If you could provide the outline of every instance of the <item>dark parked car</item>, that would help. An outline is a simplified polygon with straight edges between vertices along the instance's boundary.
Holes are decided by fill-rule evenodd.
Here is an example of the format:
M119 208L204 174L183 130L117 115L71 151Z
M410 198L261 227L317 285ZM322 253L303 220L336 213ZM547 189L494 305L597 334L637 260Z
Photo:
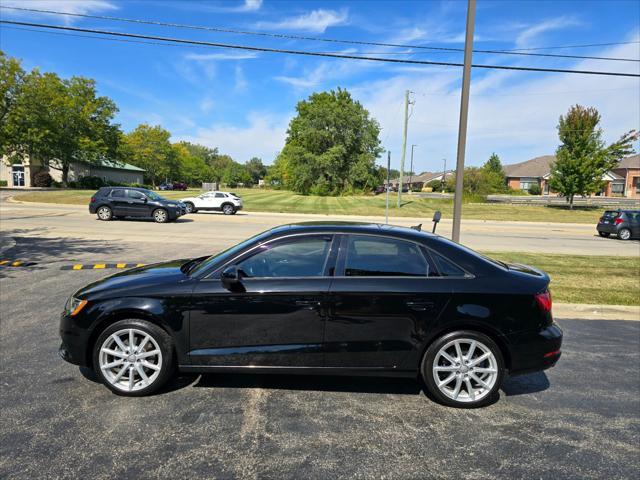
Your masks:
M175 182L172 184L172 188L173 190L186 191L188 188L187 184L182 182Z
M609 210L604 212L597 225L597 230L600 236L607 237L614 233L620 240L628 240L632 238L640 238L640 210L623 210L613 211Z
M137 397L158 390L176 369L187 372L245 372L362 375L421 377L434 398L447 405L461 407L482 406L494 399L506 372L513 375L552 367L559 359L563 331L553 322L548 275L531 267L499 263L439 236L407 228L386 225L319 222L276 227L213 256L162 263L122 272L84 287L70 297L61 318L61 357L72 363L93 368L103 383L115 393Z
M143 188L117 187L102 187L91 197L89 208L90 213L96 214L100 220L106 221L116 219L120 217L134 217L153 218L156 222L161 223L175 220L186 213L186 207L180 202L165 199L156 193Z
M158 186L158 189L162 191L173 190L173 184L169 183L163 183Z

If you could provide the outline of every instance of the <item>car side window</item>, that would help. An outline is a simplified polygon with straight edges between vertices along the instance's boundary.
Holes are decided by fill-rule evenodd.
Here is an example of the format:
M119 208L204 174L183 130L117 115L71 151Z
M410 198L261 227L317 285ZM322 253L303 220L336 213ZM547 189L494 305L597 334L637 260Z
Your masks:
M110 197L117 198L123 198L125 195L124 190L120 189L115 189L110 192Z
M451 261L440 254L433 251L430 251L431 256L436 264L439 274L446 277L451 276L464 277L467 273Z
M347 252L345 262L344 276L398 276L425 277L429 276L431 270L429 264L422 253L419 246L411 242L397 239L360 235L351 235L348 239Z
M127 194L128 198L139 200L144 200L146 197L143 193L135 190L127 190Z
M252 278L259 277L281 278L286 277L311 277L323 275L327 256L331 245L331 236L316 236L293 239L282 242L269 243L259 246L256 253L237 264L244 277Z
M216 193L215 196L215 198L223 198L226 196L222 193Z

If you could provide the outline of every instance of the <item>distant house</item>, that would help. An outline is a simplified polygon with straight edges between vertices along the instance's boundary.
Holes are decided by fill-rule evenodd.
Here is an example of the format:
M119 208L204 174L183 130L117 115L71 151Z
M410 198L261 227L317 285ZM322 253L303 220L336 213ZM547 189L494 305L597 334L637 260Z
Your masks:
M456 173L450 170L445 173L441 172L437 173L431 172L425 172L415 175L408 175L403 177L403 185L410 185L412 190L420 190L432 181L442 181L443 176L445 176L447 180ZM395 188L397 188L399 182L398 178L390 180L391 185Z
M552 165L557 158L552 155L547 155L534 158L520 163L503 166L507 183L510 188L517 190L528 190L534 185L538 185L543 195L555 194L549 189L548 181ZM637 180L640 176L640 155L623 158L618 167L605 173L602 178L605 183L605 187L596 195L609 196L622 196L640 198L640 193Z
M137 183L142 184L145 170L127 163L104 160L97 164L88 164L77 162L70 163L68 181L76 181L83 177L91 176L98 177L106 181L121 183ZM32 162L28 160L23 163L9 163L5 156L0 161L0 180L5 180L10 187L32 187L35 174L41 171L48 171L54 181L60 182L62 178L62 171L47 167L38 162Z

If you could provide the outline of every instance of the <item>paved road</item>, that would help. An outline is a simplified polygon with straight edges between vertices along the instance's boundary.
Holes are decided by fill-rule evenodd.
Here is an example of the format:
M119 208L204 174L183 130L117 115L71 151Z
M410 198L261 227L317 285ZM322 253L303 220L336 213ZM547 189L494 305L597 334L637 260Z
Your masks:
M242 212L230 217L217 213L202 213L185 216L175 223L159 225L151 221L129 220L109 222L101 222L91 215L84 206L16 203L11 203L4 199L0 205L0 220L3 238L17 236L93 240L123 240L158 244L169 243L193 246L206 246L209 250L229 246L249 236L280 224L301 221L312 221L321 219L371 221L381 222L383 218ZM462 223L462 243L479 250L536 252L593 255L620 255L625 256L640 255L640 242L634 240L626 242L598 237L593 225L548 223L504 222L467 220ZM408 226L423 222L427 230L431 225L429 219L394 218L390 223ZM451 222L446 219L439 225L438 232L449 236Z
M60 271L57 266L70 260L89 261L96 256L134 260L144 256L153 262L186 247L194 255L203 246L180 243L126 244L119 241L21 237L7 252L11 255L38 257L42 262L34 267L0 268L1 323L0 328L0 478L288 478L634 478L640 468L640 373L640 322L558 320L565 331L564 354L557 367L543 373L508 379L498 402L484 409L468 411L450 409L435 404L424 395L418 383L404 379L213 375L181 377L155 397L136 399L118 397L84 377L77 368L58 359L58 315L67 296L77 288L110 272L100 271Z

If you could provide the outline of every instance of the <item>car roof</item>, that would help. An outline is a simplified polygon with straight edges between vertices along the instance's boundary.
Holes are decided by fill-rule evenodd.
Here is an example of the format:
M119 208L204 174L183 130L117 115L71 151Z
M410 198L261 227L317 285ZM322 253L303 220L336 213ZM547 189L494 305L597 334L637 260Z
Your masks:
M426 238L436 238L438 236L428 232L419 231L409 227L397 226L379 223L358 222L348 221L311 221L307 222L292 223L273 228L270 232L274 236L301 233L328 233L379 234L398 237L413 240L419 240L423 241Z

